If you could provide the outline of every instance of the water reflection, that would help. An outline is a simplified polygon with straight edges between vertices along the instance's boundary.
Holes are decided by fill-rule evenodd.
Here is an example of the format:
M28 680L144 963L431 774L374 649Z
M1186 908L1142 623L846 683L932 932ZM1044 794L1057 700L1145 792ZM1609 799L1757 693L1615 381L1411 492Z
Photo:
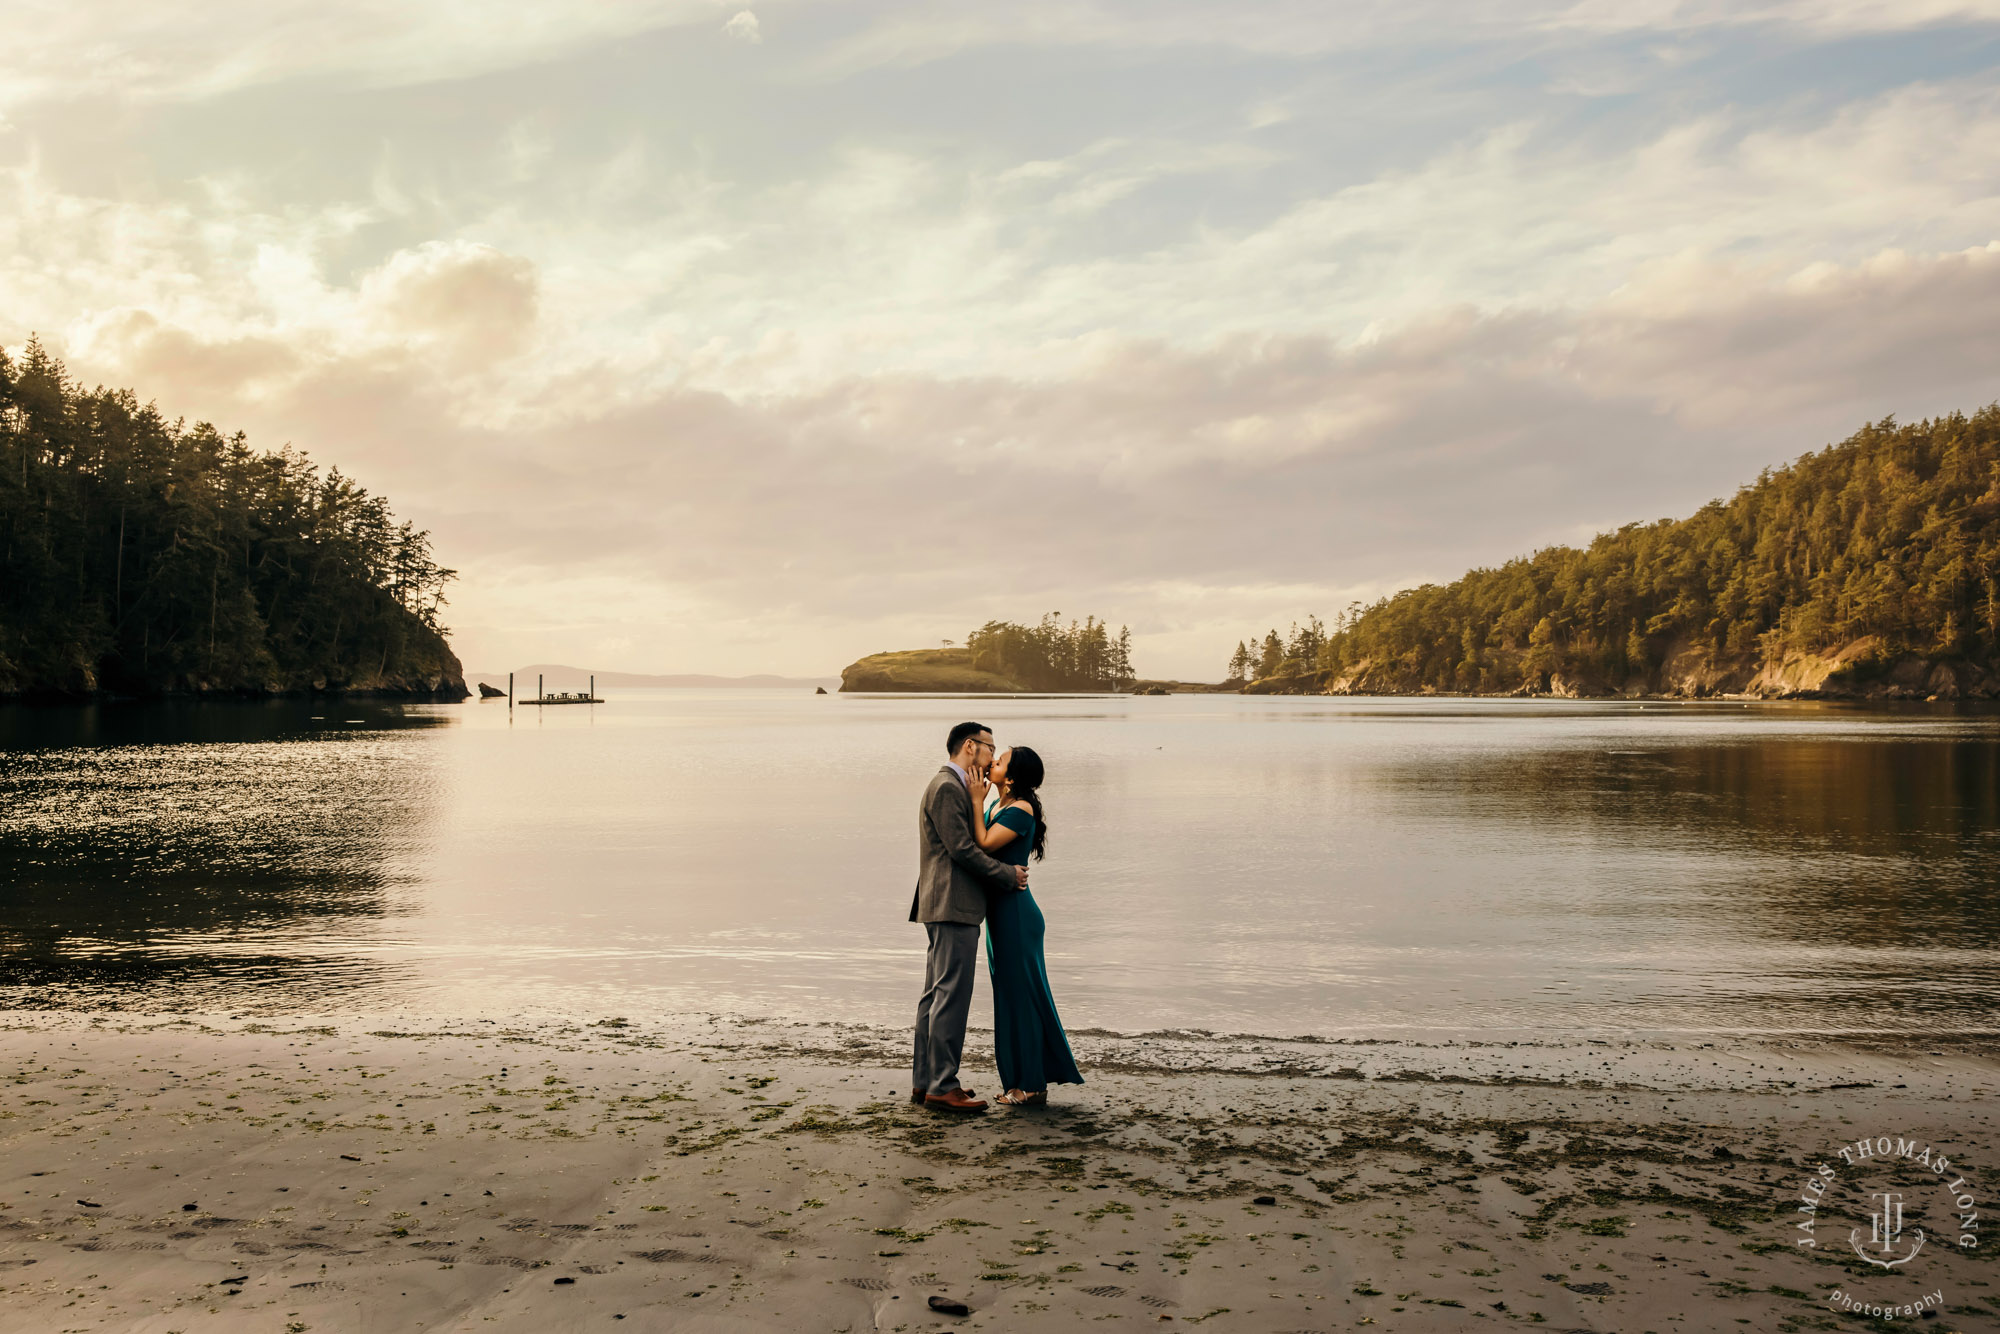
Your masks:
M1035 870L1063 1012L1077 1026L1339 1033L1426 1028L1989 1032L2000 983L2000 724L1963 708L1872 713L1830 708L1240 698L959 700L626 691L602 708L510 713L498 706L257 704L0 711L0 1005L131 1004L304 1011L346 1008L444 1013L698 1009L899 1022L921 962L907 912L913 805L949 725L969 712L1050 758L1051 860Z
M2000 877L1993 855L2000 835L2000 751L1989 715L1969 712L1865 717L1846 710L1773 709L1683 713L1642 723L1611 711L1533 736L1475 737L1399 757L1374 770L1408 823L1442 831L1468 825L1487 846L1486 871L1509 915L1527 918L1545 935L1518 947L1553 971L1595 973L1598 991L1621 979L1635 994L1632 1018L1648 1025L1836 1031L1990 1031L2000 975ZM1565 980L1544 994L1575 999L1593 985Z
M1385 769L1384 781L1427 794L1452 817L1538 828L1552 839L1589 838L1615 843L1627 909L1642 904L1647 894L1700 892L1731 917L1730 928L1806 943L1833 934L1851 947L1918 946L1937 940L1958 948L2000 946L2000 876L1993 856L2000 837L2000 746L1991 735L1947 733L1930 737L1720 735L1698 745L1629 737L1595 737L1537 748L1465 754L1446 764L1431 756ZM1691 853L1710 865L1711 873L1689 883Z
M232 993L229 1004L291 1006L310 994L383 983L406 965L343 950L340 943L378 934L381 921L412 911L419 895L405 853L428 837L438 815L434 770L424 750L398 745L398 734L438 722L389 705L282 702L235 705L183 704L0 710L0 881L8 890L0 935L6 965L0 995L9 1005L115 1004L138 993L155 1005Z

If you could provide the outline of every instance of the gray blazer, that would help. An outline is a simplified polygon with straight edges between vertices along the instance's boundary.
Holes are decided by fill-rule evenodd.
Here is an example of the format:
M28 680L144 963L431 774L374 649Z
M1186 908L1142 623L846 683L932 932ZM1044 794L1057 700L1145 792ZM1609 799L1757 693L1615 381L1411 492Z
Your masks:
M978 846L973 836L971 795L955 769L946 764L930 782L923 795L919 816L919 874L909 919L914 922L953 922L977 927L985 918L988 892L1015 891L1018 887L1016 868L992 857Z

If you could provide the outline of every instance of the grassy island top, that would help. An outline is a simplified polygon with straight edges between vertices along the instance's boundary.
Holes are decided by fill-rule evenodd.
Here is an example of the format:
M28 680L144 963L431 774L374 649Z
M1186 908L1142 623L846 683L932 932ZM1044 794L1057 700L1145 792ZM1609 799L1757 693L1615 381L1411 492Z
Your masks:
M877 653L860 659L843 670L841 692L1038 693L1072 691L1102 692L1129 689L1133 682L1128 627L1113 638L1106 623L1090 616L1082 622L1059 620L1060 613L1048 613L1034 626L992 620L970 633L963 647L947 641L939 648Z
M841 692L904 692L1029 693L1029 688L1017 680L973 666L971 650L958 647L876 653L863 658L842 670Z

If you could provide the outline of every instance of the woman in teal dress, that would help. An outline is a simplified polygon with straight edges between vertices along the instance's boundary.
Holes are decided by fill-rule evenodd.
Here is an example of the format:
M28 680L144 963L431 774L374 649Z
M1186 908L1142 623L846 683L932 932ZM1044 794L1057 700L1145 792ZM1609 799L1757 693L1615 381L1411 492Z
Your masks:
M1005 1092L995 1101L1017 1107L1045 1103L1050 1083L1082 1083L1052 996L1044 959L1045 918L1029 889L991 895L986 919L988 955L994 997L996 1058ZM996 799L987 810L978 791L974 791L974 833L981 847L1002 863L1025 866L1031 853L1039 860L1045 855L1046 822L1038 790L1045 774L1041 759L1028 747L1015 747L997 756L989 771Z

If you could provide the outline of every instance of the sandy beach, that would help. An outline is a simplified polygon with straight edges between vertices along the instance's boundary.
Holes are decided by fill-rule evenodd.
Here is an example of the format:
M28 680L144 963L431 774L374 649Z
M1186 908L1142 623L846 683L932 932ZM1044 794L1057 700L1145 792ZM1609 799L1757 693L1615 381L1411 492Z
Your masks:
M1944 1146L1975 1180L1993 1163L2000 1062L1976 1050L1875 1051L1802 1042L1330 1042L1079 1034L1087 1083L1046 1108L955 1119L909 1106L900 1034L892 1030L721 1021L454 1024L405 1033L376 1021L12 1013L0 1029L0 1327L8 1331L370 1331L1122 1329L1193 1326L1262 1331L1461 1329L1474 1322L1599 1332L1842 1329L1872 1323L1831 1306L1844 1291L1897 1302L1940 1290L1942 1311L1901 1323L1933 1330L2000 1329L2000 1298L1987 1266L1941 1239L1905 1274L1870 1268L1836 1246L1808 1253L1793 1243L1794 1196L1810 1165L1877 1128ZM932 1296L965 1304L965 1317L930 1310Z

